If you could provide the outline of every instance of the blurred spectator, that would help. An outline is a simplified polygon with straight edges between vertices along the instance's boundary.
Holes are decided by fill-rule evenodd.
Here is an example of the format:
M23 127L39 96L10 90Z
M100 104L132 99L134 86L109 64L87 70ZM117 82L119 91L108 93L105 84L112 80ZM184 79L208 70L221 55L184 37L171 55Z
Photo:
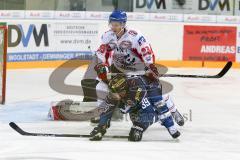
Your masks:
M70 0L70 10L73 11L85 11L86 10L85 3L86 5L86 0Z

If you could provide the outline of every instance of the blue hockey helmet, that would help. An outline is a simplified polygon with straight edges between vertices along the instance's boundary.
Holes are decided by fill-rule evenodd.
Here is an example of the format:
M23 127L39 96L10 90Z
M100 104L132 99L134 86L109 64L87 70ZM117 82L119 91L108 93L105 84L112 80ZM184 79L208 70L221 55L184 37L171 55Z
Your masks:
M117 22L124 23L124 25L127 21L127 15L125 11L121 10L115 10L110 14L109 19L109 23L112 22Z

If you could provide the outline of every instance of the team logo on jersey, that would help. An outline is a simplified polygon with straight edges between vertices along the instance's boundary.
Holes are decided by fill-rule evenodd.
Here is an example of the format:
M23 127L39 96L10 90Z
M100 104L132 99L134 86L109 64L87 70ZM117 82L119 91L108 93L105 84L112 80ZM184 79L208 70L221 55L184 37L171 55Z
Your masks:
M132 48L132 43L129 41L122 41L119 46L121 49L128 49Z
M146 42L145 38L142 36L141 36L138 41L138 42L140 46Z
M129 32L128 33L133 36L136 36L138 33L137 32L133 30L129 30Z

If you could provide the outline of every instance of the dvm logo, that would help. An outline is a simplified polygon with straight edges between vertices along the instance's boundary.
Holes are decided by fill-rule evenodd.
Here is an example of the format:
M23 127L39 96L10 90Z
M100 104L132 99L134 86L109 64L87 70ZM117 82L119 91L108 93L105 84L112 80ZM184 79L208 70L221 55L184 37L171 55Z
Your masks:
M166 9L166 1L164 0L136 0L136 8L142 8L147 7L148 9L152 9L153 7L153 5L155 5L157 9L162 9L160 8L165 9Z
M40 27L37 27L33 24L30 24L28 29L27 32L24 32L22 25L8 25L8 46L11 47L15 47L19 45L22 41L23 46L26 47L28 46L32 34L35 41L36 46L39 47L41 43L42 39L44 43L44 46L49 46L48 32L47 25L48 24L42 24L40 28L39 30L36 28L39 28ZM15 33L13 37L13 32L16 32L17 34L17 38L15 38Z
M228 10L226 11L230 11L231 10L230 8L230 4L229 0L199 0L199 10L207 10L209 9L213 11L217 8L218 5L221 11L222 11L226 9Z

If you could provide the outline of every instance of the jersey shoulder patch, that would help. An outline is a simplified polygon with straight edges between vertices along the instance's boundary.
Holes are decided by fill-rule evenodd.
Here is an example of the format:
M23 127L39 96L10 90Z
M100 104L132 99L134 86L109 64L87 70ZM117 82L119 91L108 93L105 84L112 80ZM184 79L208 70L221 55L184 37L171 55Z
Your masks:
M139 36L137 41L139 46L142 46L145 42L146 44L146 40L144 36L142 35L140 36Z

